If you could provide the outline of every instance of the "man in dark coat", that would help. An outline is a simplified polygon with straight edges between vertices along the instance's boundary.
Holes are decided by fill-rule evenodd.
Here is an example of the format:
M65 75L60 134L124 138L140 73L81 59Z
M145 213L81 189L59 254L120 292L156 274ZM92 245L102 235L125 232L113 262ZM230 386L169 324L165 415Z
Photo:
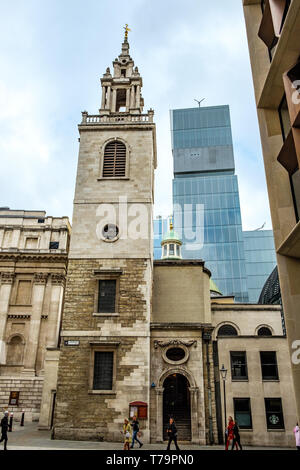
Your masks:
M170 446L173 439L177 451L179 451L180 450L177 443L177 429L173 418L170 418L169 423L167 430L168 435L169 439L168 443L167 450L170 450Z
M139 431L139 423L136 417L137 416L133 416L132 424L131 424L133 432L131 448L134 448L134 443L135 439L139 444L140 449L143 445L143 443L139 440L137 436Z
M237 422L234 423L233 431L233 435L232 450L234 449L234 446L236 446L236 450L238 450L238 446L242 451L242 446L240 442L240 438L239 427Z
M2 418L0 426L1 426L1 437L0 442L4 441L4 450L7 450L7 443L8 439L7 434L9 424L8 423L8 411L5 411L4 413L4 417Z

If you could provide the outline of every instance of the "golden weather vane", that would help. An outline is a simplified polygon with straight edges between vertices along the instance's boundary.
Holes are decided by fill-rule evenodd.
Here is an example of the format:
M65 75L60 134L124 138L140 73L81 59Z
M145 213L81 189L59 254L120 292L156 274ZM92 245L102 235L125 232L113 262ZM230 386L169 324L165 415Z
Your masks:
M125 27L122 28L125 30L125 41L127 41L128 37L128 31L132 31L130 30L132 29L128 28L128 24L125 24Z

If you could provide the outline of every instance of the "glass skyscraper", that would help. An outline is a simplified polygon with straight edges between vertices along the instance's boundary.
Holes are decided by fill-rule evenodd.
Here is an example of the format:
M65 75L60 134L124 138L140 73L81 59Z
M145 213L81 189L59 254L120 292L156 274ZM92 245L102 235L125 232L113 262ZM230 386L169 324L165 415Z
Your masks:
M257 303L263 286L276 265L276 255L273 234L273 230L258 230L256 231L243 231L244 241L244 247L246 262L246 268L249 300L252 303Z
M234 173L235 169L229 109L228 105L172 110L171 115L171 130L174 167L173 192L174 220L175 229L181 236L183 242L182 251L183 258L195 259L200 258L205 260L207 267L211 270L214 281L224 295L234 295L237 302L248 302L246 267L237 177Z

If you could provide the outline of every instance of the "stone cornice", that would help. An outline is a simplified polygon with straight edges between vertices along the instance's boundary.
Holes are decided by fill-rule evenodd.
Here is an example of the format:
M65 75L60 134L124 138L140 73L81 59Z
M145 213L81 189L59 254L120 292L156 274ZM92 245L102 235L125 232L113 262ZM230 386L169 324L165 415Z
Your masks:
M215 327L210 324L200 323L194 323L190 322L184 323L177 322L179 323L151 323L150 325L150 329L153 330L203 330L208 331L208 330L212 331Z
M183 345L187 347L191 347L193 344L196 349L197 345L197 341L196 340L186 341L178 340L174 339L166 342L155 340L154 343L154 348L157 349L158 347L162 347L163 348L171 345L175 347L176 346L178 346Z
M41 253L37 252L33 253L33 252L29 253L21 252L4 252L0 251L0 261L11 261L15 262L22 261L41 261L54 262L63 261L66 263L68 259L68 255L67 252L61 253Z
M23 232L33 232L31 231L38 232L44 232L48 231L55 232L59 232L64 231L69 232L69 229L67 225L53 227L50 225L37 225L39 226L31 225L21 225L5 224L1 224L0 222L0 229L11 230L19 230Z
M250 304L220 304L216 303L211 305L211 310L214 311L222 311L226 310L227 311L231 310L234 311L267 311L281 311L283 306L279 305L272 305Z
M204 261L200 259L196 260L192 259L178 259L172 260L166 259L168 260L156 260L153 262L154 266L162 266L166 267L166 266L170 267L175 266L202 266L203 268L203 272L204 272L209 275L209 278L211 276L211 272L205 265L205 261Z
M116 122L114 123L105 123L90 125L83 125L79 124L78 127L80 133L83 131L92 131L90 132L102 130L102 132L105 127L105 130L114 130L114 131L119 128L123 130L130 131L142 128L144 130L151 130L155 129L155 123L145 122L136 122L128 123Z
M31 315L29 314L8 314L7 317L9 319L30 319L31 317Z

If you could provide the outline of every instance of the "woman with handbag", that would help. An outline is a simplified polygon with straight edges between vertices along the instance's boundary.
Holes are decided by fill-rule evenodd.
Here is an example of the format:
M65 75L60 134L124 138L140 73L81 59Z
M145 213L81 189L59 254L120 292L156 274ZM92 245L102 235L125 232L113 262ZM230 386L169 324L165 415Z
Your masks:
M122 431L120 432L124 434L124 445L123 450L130 450L131 439L131 435L132 429L131 431L131 426L128 419L126 417L124 420L123 429L123 433Z

